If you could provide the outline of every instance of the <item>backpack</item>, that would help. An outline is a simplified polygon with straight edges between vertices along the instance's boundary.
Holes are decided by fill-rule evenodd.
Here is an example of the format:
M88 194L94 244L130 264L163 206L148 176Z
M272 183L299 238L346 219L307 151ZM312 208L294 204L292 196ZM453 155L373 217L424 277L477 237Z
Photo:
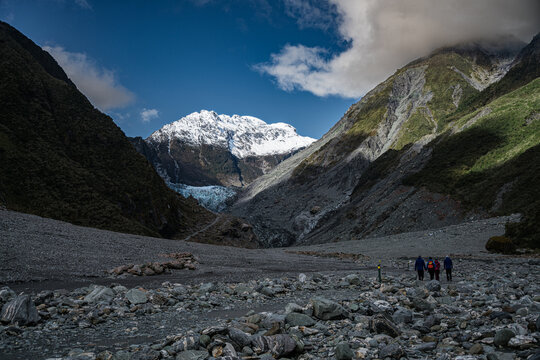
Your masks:
M434 265L433 261L430 260L427 265L427 268L430 269L434 269Z

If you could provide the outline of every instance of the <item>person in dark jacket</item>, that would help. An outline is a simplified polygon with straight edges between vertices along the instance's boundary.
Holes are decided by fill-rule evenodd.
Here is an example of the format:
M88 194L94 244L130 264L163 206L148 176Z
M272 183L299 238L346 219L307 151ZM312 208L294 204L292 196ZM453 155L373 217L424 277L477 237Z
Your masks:
M435 263L431 257L430 256L426 264L426 269L428 272L430 276L430 280L434 280L435 270Z
M415 264L415 271L419 272L418 273L418 280L419 280L423 281L424 275L425 266L425 262L421 256L419 256L416 261Z
M444 265L443 265L446 272L447 281L452 281L452 272L453 264L451 258L448 256L447 255L444 261Z

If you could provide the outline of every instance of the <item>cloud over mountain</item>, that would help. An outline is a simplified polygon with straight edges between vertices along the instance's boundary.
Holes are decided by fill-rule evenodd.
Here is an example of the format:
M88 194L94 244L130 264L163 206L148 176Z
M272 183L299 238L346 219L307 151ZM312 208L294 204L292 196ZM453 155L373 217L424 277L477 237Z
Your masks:
M115 73L111 70L99 67L93 60L83 53L70 52L59 46L44 46L43 49L51 54L82 93L91 101L93 105L103 111L124 107L132 103L135 97L133 93L118 83Z
M471 40L495 38L499 36L512 35L527 42L540 28L540 2L533 0L508 1L504 0L451 0L330 0L330 5L335 6L339 35L351 45L341 53L329 54L326 49L287 44L266 63L258 64L255 68L274 77L279 87L288 91L295 89L308 91L319 96L335 95L354 98L362 96L400 66L439 47ZM314 10L317 2L310 0L286 0L288 15L297 17L299 26L317 27L317 15L325 12ZM321 22L327 21L326 15L321 15ZM324 3L321 8L330 6Z

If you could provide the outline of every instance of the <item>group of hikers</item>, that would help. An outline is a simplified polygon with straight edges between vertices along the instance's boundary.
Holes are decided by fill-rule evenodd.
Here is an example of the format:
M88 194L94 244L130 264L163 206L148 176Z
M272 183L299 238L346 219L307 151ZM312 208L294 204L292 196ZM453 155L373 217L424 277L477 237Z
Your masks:
M415 262L415 270L418 274L418 280L424 280L424 271L427 270L430 276L430 280L434 280L440 281L440 275L441 265L437 259L434 260L431 256L426 263L420 255ZM446 272L447 281L452 281L452 271L453 265L452 260L447 255L443 263L443 267Z

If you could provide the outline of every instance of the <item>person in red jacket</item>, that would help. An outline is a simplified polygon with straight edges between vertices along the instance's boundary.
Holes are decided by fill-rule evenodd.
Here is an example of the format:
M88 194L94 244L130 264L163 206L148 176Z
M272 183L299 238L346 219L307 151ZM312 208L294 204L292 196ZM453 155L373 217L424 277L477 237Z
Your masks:
M436 260L435 258L435 280L440 281L440 275L441 265L437 258Z

